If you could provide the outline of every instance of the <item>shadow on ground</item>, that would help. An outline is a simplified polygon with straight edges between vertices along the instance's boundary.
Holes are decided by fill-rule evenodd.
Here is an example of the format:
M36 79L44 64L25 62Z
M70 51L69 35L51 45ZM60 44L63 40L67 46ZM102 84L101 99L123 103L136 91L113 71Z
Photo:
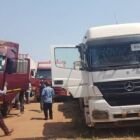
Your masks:
M18 138L12 140L49 140L45 137L33 137L29 138Z
M64 102L58 106L58 110L62 112L66 119L67 118L71 118L71 122L63 122L63 119L62 122L47 122L44 126L43 135L48 138L54 139L59 138L74 139L78 138L83 139L92 139L97 138L102 139L107 138L115 138L134 137L140 137L140 135L139 131L140 127L132 127L116 128L96 129L87 127L85 123L85 121L83 117L83 113L80 109L78 100L74 99L69 100L69 99L65 102Z
M58 138L59 139L90 139L88 140L94 139L98 140L99 139L108 139L115 140L121 138L124 140L128 137L131 138L129 137L133 138L129 140L135 139L135 137L140 138L140 132L139 134L140 127L133 127L127 128L129 127L121 128L114 128L108 129L110 128L102 129L95 129L87 127L83 118L83 113L79 108L78 100L69 100L65 102L64 102L58 106L58 111L61 111L65 117L65 118L69 118L72 120L69 122L67 122L63 120L58 122L49 121L44 124L43 135L45 137L33 138L17 138L13 140L47 140L49 139L54 140ZM36 117L35 119L37 119Z
M11 118L19 115L19 113L11 113L9 114L5 117L3 118Z
M44 118L38 117L33 117L35 118L31 118L31 120L44 120Z
M32 110L34 109L28 111L31 111L39 113L42 111L38 110L34 110L36 109Z

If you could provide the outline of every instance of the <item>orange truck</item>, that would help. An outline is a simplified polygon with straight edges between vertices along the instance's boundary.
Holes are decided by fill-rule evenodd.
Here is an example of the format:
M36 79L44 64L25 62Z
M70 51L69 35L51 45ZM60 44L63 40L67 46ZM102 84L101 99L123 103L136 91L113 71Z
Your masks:
M35 97L38 102L40 99L40 90L41 82L43 82L47 81L52 82L51 67L51 61L41 61L43 62L38 62L36 74L34 79L33 77L31 81L32 85L32 90L35 94ZM56 95L55 98L58 98L63 96L67 96L67 91L64 89L60 87L54 87L55 95ZM60 63L59 61L60 65L63 65Z
M12 42L4 41L0 41L0 89L3 90L5 82L9 83L8 84L7 90L7 94L5 95L0 95L0 104L3 115L7 115L9 112L11 108L12 104L12 102L16 96L18 94L21 92L25 92L28 87L29 80L30 74L30 60L28 59L20 59L18 58L19 52L19 44Z

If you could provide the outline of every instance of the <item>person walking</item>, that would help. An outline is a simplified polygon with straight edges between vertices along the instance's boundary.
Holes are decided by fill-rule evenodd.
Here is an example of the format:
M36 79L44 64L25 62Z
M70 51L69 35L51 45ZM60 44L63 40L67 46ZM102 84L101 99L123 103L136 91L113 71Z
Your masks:
M25 92L23 91L22 90L19 94L19 98L20 108L20 113L23 114L24 112L24 96Z
M45 86L42 92L42 98L43 104L43 108L45 119L46 120L48 119L48 115L50 119L53 119L52 105L54 94L55 96L54 89L50 86L52 85L48 82L45 82L44 84Z
M26 103L29 104L30 102L30 97L32 90L31 80L30 82L29 80L28 88L25 93Z
M39 96L40 108L40 112L42 112L43 108L43 103L42 96L42 92L45 87L44 81L41 81L40 84Z
M11 135L11 134L13 131L13 129L8 129L8 128L5 123L3 119L3 117L1 111L1 107L0 109L0 126L3 131L4 131L5 135ZM5 90L0 90L0 96L2 96L6 95L7 89L7 84L8 86L7 82L5 82L4 89Z

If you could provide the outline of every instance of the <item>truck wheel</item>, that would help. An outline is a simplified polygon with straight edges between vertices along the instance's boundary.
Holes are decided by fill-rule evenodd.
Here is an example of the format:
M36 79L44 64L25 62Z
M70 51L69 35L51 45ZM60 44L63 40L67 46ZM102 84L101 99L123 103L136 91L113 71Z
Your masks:
M79 98L79 102L80 110L83 111L84 111L84 103L83 98Z

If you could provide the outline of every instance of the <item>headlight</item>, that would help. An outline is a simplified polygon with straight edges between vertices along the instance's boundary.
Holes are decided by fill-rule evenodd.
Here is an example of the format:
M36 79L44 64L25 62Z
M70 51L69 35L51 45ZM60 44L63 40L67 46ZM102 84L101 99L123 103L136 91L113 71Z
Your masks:
M94 110L93 109L92 114L93 119L99 120L104 119L109 119L109 116L108 111L103 111L105 110L101 111L103 110Z

